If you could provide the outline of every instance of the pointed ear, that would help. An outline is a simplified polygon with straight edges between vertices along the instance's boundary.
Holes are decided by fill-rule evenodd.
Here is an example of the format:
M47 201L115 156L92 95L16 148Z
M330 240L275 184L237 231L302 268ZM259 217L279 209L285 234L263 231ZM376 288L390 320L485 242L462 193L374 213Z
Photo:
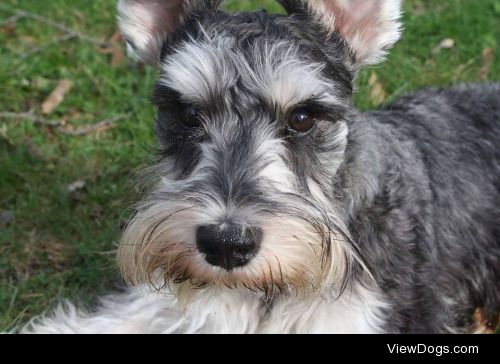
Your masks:
M196 0L119 0L118 5L118 22L121 31L127 41L129 46L138 57L143 61L151 65L157 65L160 60L161 48L168 35L174 32L177 28L183 24L185 18L192 9Z
M402 0L307 0L309 6L327 28L329 32L338 32L348 43L355 57L357 67L364 65L375 64L382 61L388 50L399 40L401 32L401 25L400 21Z

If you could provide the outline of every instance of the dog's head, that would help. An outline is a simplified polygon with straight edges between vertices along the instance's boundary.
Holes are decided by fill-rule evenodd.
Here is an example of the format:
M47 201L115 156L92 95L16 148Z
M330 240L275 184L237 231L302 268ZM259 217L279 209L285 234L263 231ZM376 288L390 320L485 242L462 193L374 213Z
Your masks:
M123 236L119 251L119 261L125 277L135 283L146 281L154 283L189 282L194 286L223 285L230 288L243 287L266 292L314 289L327 285L340 289L345 282L352 262L358 258L355 246L350 240L336 186L337 173L344 160L352 108L353 79L359 66L378 62L399 37L400 0L311 0L306 4L296 0L282 0L289 16L271 15L264 12L227 14L220 10L220 0L120 0L119 5L120 26L130 46L141 60L159 67L160 77L152 97L158 109L157 132L164 157L151 169L152 191L137 209Z

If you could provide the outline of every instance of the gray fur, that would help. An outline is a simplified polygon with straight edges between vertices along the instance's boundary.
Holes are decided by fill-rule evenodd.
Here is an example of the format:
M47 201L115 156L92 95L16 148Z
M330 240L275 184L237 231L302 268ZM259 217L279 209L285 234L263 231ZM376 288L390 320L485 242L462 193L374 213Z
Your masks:
M388 325L388 332L439 332L462 329L469 326L475 309L484 308L488 317L493 323L500 310L500 150L500 84L464 85L445 90L427 90L403 98L382 110L356 116L352 123L346 162L338 176L339 190L346 204L346 213L350 215L350 230L372 268L374 275L393 306ZM376 186L376 190L366 189L367 181Z
M153 170L157 181L152 194L142 205L124 237L119 258L126 277L137 283L151 278L161 269L166 284L186 282L198 287L224 284L228 289L244 287L263 292L266 302L310 286L316 287L318 278L338 294L354 283L371 287L371 275L389 307L384 331L403 333L465 331L471 327L473 312L479 308L492 321L500 310L500 88L499 84L461 86L445 90L429 90L406 96L378 111L360 114L352 105L353 80L359 65L356 55L367 51L353 47L338 32L328 31L300 1L285 1L290 16L269 15L265 12L228 15L218 10L214 1L193 12L163 46L160 79L153 99L159 109L157 127L164 160ZM231 272L220 272L203 263L203 254L196 253L195 228L206 224L260 226L275 218L290 219L303 225L282 233L283 245L265 239L274 232L264 229L263 248L253 261L259 262ZM303 104L314 111L318 122L306 136L290 133L288 117ZM392 23L390 39L377 34L382 45L391 43L400 26ZM194 111L199 114L195 125L178 122ZM390 18L398 12L399 1L391 0L376 3L394 5ZM315 259L322 272L313 272L309 259ZM186 210L190 212L190 218L176 216ZM319 241L306 241L316 233ZM276 82L282 91L277 93L272 83ZM272 253L264 248L275 243ZM289 101L283 94L295 94ZM269 273L255 273L262 267ZM281 277L276 279L278 266Z

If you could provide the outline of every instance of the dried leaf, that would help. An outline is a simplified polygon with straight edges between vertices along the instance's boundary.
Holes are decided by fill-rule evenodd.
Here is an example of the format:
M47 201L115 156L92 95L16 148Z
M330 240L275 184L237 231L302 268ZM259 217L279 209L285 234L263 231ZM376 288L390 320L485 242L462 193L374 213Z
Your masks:
M15 35L16 31L16 29L15 24L7 24L3 26L0 29L1 32L8 36L12 36Z
M432 51L432 53L435 55L439 53L442 49L450 49L454 47L455 45L455 40L451 38L444 38Z
M479 72L479 78L482 80L486 80L490 74L492 67L494 62L495 56L493 49L488 47L483 50L481 58L481 66Z
M99 48L99 52L103 54L108 54L111 56L110 61L111 66L115 67L118 65L126 58L122 44L123 40L120 32L116 31L113 35L108 43L104 45Z
M115 32L111 38L109 39L113 42L120 43L122 43L124 39L120 31L115 31Z
M50 114L63 102L66 95L71 89L73 85L73 81L66 79L59 81L57 86L47 98L42 105L42 114Z
M500 314L497 314L491 317L487 317L484 310L485 309L477 308L473 315L473 324L472 328L471 333L480 334L494 334L500 327Z
M368 82L368 83L370 87L370 97L372 101L376 104L380 104L384 102L386 98L387 95L385 91L382 83L378 81L378 77L376 73L372 71L372 73Z

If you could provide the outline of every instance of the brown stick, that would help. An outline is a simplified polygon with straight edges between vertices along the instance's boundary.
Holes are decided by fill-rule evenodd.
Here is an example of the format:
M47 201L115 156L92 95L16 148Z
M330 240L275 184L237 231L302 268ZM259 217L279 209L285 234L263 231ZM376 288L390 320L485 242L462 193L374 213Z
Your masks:
M62 134L70 136L81 136L93 133L101 132L116 127L116 123L131 116L131 114L121 114L111 118L99 122L95 124L76 127L74 129L64 128L63 127L67 122L55 120L50 120L34 114L30 112L19 113L7 112L0 112L0 119L6 119L29 120L36 124L45 126L56 127L58 131Z
M0 112L0 119L10 119L25 120L29 120L36 124L54 127L58 127L64 125L64 121L50 120L46 119L42 117L29 112L14 113L12 112Z
M16 14L0 22L0 27L2 27L8 25L12 23L14 23L23 18L23 16Z
M116 127L116 122L125 119L131 115L129 114L121 114L109 119L101 121L95 124L78 127L72 130L65 128L58 128L59 132L65 135L72 136L82 136L94 133L102 132Z

